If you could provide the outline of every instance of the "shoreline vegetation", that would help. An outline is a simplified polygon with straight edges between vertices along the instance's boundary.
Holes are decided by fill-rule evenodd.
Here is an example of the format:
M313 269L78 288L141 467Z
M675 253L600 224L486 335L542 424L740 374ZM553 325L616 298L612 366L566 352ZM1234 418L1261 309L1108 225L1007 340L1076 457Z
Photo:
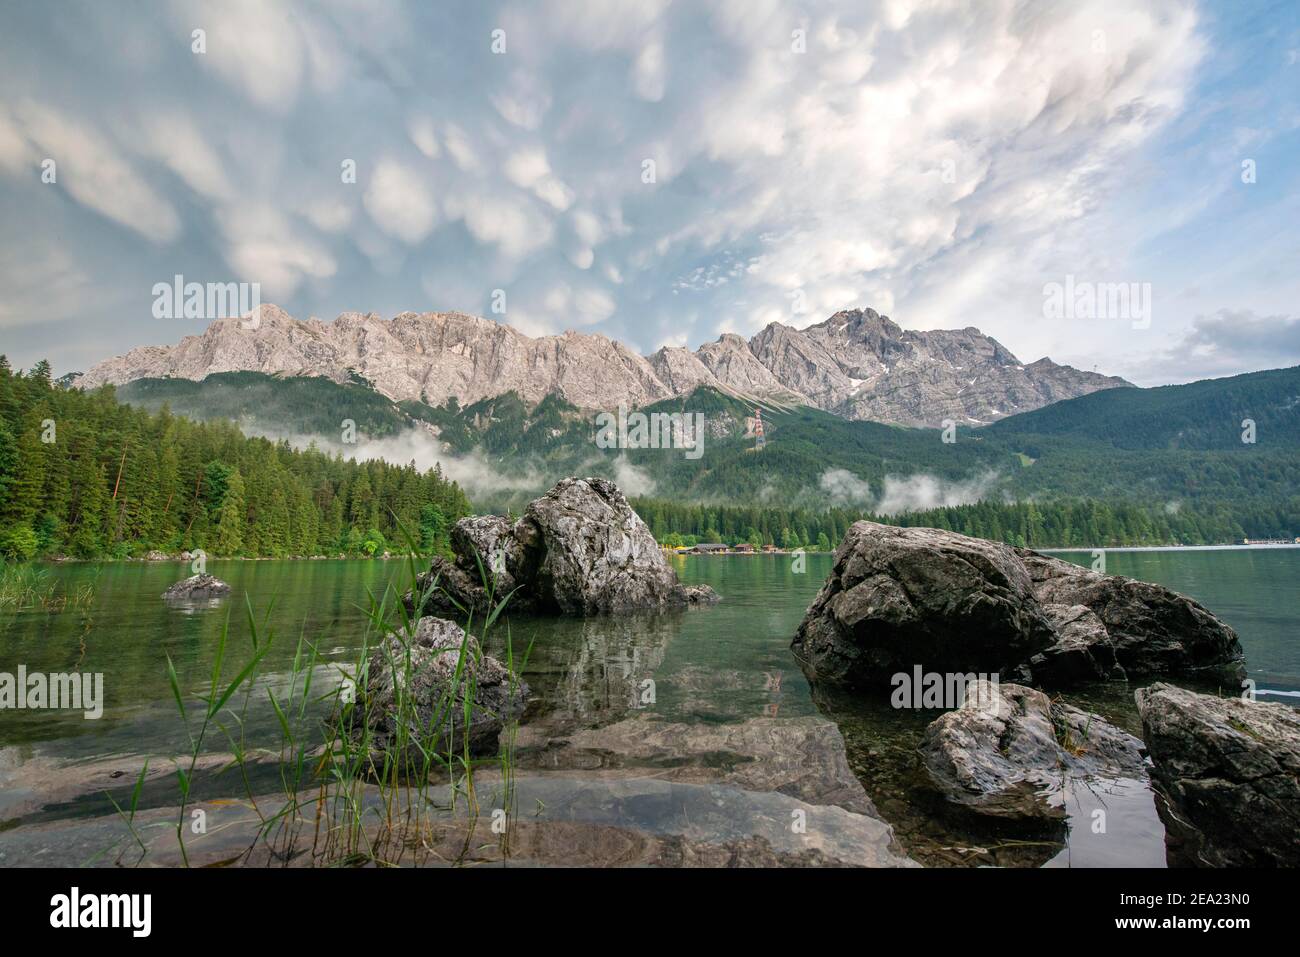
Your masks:
M1268 550L1300 548L1300 542L1264 542L1260 543L1220 543L1153 545L1081 545L1065 547L1040 546L1033 550L1048 554L1105 552L1167 552L1233 550ZM0 563L0 576L12 570L50 564L187 564L193 559L180 555L167 555L160 557L130 556L122 558L107 557L77 558L66 556L49 556L33 559L27 563ZM388 553L380 555L337 555L287 556L207 556L208 560L257 562L272 561L304 562L309 561L399 561L427 557L421 554ZM793 555L800 552L808 554L831 554L833 550L824 551L818 548L789 548L739 549L734 546L719 550L696 551L690 546L675 548L660 542L661 547L675 555L713 557ZM5 606L0 599L0 609Z

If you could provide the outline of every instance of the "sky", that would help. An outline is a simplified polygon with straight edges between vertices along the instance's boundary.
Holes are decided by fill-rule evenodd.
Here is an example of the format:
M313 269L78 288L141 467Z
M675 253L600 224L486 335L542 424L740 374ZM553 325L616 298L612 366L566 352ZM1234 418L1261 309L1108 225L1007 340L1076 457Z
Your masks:
M154 317L155 283L258 282L262 298L298 317L459 310L502 320L530 335L598 331L647 353L663 345L697 346L727 332L752 335L774 320L802 328L845 308L872 307L909 329L979 327L1028 362L1042 357L1152 385L1300 364L1300 5L1290 0L1038 0L856 0L852 4L758 0L456 3L314 2L9 2L0 13L0 346L16 368L49 358L57 376L144 344L167 344L203 331L205 320ZM1124 282L1148 314L1049 310L1047 290L1068 282L1074 290Z

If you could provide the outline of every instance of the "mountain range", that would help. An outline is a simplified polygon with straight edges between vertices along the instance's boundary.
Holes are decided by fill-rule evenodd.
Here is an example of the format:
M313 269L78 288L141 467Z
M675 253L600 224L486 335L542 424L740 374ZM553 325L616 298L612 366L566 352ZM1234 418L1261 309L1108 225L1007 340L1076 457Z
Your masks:
M324 377L338 383L363 383L387 399L440 406L452 400L462 406L510 393L533 405L553 395L582 410L614 410L620 405L636 407L690 394L702 387L746 400L808 406L846 419L919 427L940 427L947 420L972 427L1101 390L1130 385L1124 380L1057 364L1046 358L1024 364L1000 343L976 329L909 331L871 309L847 310L802 330L774 321L749 340L728 333L694 351L681 347L663 347L647 357L604 335L572 332L532 338L505 324L461 313L402 313L388 321L373 313L344 313L332 322L295 319L275 305L263 304L255 324L237 319L214 320L201 335L187 336L174 346L144 346L97 364L70 383L83 388L148 379L202 380L212 374L245 371L283 377Z

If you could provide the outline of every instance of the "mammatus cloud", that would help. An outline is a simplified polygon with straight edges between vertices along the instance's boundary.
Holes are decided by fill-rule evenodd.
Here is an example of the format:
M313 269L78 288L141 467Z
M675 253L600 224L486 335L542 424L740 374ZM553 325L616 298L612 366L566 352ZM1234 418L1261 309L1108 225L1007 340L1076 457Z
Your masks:
M1107 204L1131 184L1131 161L1183 112L1207 43L1194 0L1089 0L1027 9L1016 0L972 4L715 2L481 3L468 13L428 3L174 3L163 22L131 10L57 18L34 5L0 41L0 199L18 198L31 225L7 244L58 237L98 291L97 301L140 302L140 314L113 315L122 349L199 332L149 322L147 290L178 271L198 281L256 281L295 314L452 309L487 314L495 289L508 294L503 319L538 334L585 324L648 351L664 341L695 345L727 330L751 334L773 319L803 326L847 305L874 305L911 327L979 325L1028 359L1077 344L1078 329L1036 321L1038 292L1045 280L1114 267L1122 242L1096 243L1097 231L1141 241L1140 229L1111 230ZM47 153L62 159L58 184L41 184L37 164ZM84 302L53 318L103 323ZM9 306L17 314L48 314L36 298ZM194 52L193 31L204 30L204 52Z

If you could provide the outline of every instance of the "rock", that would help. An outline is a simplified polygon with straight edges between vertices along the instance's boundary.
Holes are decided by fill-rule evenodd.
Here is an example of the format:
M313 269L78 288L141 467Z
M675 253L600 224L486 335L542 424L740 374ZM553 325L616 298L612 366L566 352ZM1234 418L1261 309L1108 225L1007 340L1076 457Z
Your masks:
M360 741L365 728L372 763L381 770L387 755L403 763L405 770L426 769L425 754L461 754L467 744L471 755L495 754L504 721L522 712L528 692L527 686L495 658L483 654L477 640L451 621L432 617L419 618L410 636L389 635L368 662L364 688L357 701L360 720L354 723L354 738ZM468 692L470 708L467 723L465 707ZM405 751L399 754L404 739Z
M930 779L949 801L984 816L1023 821L1052 821L1066 817L1061 795L1067 778L1115 778L1144 776L1141 742L1095 715L1050 700L1043 692L1015 684L999 684L981 680L968 687L966 705L938 718L927 727L921 754Z
M1090 680L1124 679L1126 674L1116 657L1113 641L1101 620L1086 605L1047 604L1042 608L1058 637L1054 644L1030 659L1024 672L1040 683L1059 686Z
M1086 680L1117 679L1152 674L1239 681L1244 659L1235 632L1198 603L1163 587L1117 576L1106 576L1036 553L937 529L896 527L857 521L836 550L834 568L797 631L791 647L809 679L855 686L878 684L917 665L936 672L996 674L1025 683L1063 685Z
M880 817L864 788L849 767L843 737L834 723L813 715L791 718L751 718L741 721L718 723L685 723L665 721L643 713L634 713L610 725L569 730L558 737L545 721L522 728L517 739L516 766L522 770L599 770L619 774L643 774L651 768L658 779L703 784L724 784L757 793L778 792L814 805L836 805L852 812Z
M1016 550L1033 580L1035 596L1045 605L1084 606L1093 612L1107 634L1104 643L1094 627L1090 643L1083 628L1073 638L1075 648L1085 646L1101 671L1111 656L1129 677L1173 675L1197 679L1229 681L1236 687L1244 675L1243 654L1236 632L1197 602L1161 586L1114 575L1106 575L1024 549Z
M231 589L228 584L208 574L197 574L173 584L161 595L164 600L205 600L220 597L229 594Z
M172 557L164 552L157 550L150 550L143 556L143 560L147 562L160 562L172 560Z
M583 616L718 601L716 593L707 586L682 587L651 533L616 486L603 478L564 479L543 496L529 504L523 516L513 524L501 516L480 516L459 520L450 538L456 561L436 558L417 582L426 610L453 611L464 609L484 613L508 594L512 611ZM408 592L406 604L413 608L418 600Z
M1168 830L1171 863L1204 866L1300 866L1300 712L1285 705L1212 696L1157 683L1135 692L1147 747L1154 765L1152 776L1169 805L1161 810Z
M1010 547L945 531L922 528L901 528L862 521L853 524L836 551L833 570L803 620L791 646L810 680L824 680L853 685L886 682L893 673L910 672L917 662L934 671L1000 673L1050 646L1056 637L1032 591L1031 577Z

